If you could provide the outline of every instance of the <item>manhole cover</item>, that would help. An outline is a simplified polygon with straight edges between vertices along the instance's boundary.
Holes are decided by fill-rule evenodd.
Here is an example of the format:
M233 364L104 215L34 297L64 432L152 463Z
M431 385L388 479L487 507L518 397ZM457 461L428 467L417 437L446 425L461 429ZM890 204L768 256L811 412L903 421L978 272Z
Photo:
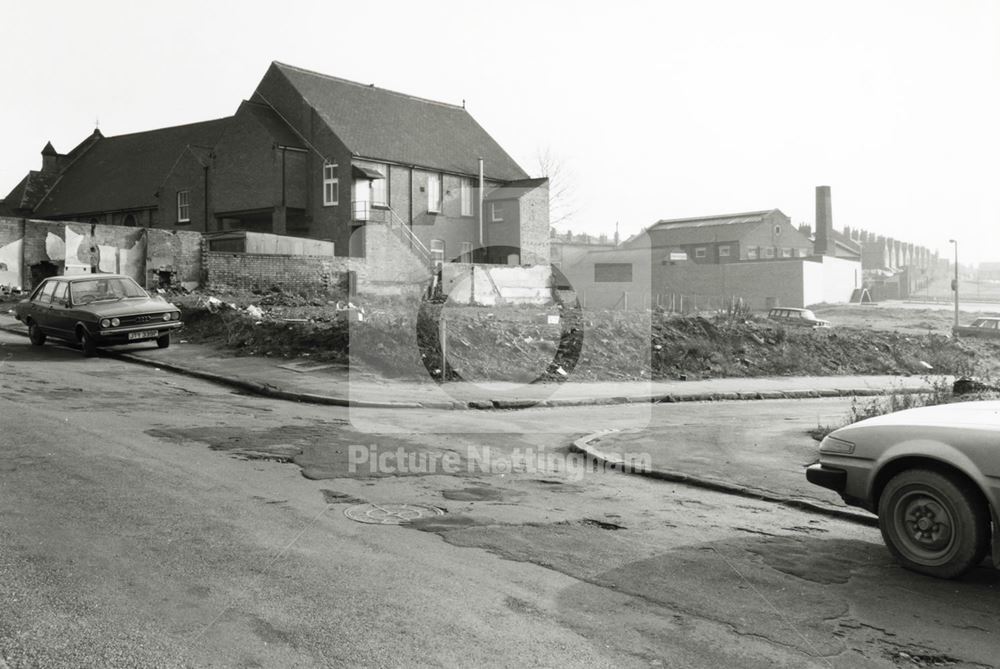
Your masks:
M390 525L397 525L407 523L421 518L444 515L444 510L435 507L415 504L396 503L382 504L371 503L354 506L345 510L345 516L355 521L363 523Z

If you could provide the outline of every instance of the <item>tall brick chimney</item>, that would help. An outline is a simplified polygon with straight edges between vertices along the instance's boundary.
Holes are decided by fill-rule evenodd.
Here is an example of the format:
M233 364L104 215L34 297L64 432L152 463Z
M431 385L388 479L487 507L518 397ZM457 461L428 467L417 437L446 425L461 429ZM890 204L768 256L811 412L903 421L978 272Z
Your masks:
M818 255L833 255L833 233L831 192L829 186L816 186L816 204L814 253Z

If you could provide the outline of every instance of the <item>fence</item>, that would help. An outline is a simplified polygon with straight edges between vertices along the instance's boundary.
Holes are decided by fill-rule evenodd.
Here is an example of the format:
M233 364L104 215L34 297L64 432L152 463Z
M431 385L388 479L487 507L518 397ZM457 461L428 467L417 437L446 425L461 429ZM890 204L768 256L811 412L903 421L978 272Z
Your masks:
M706 312L731 311L737 308L748 308L748 302L742 297L731 295L706 296L677 293L652 293L637 291L621 291L619 298L606 309L613 311L643 311L656 310L668 313L687 314ZM576 293L582 307L586 308L588 295L585 289ZM768 308L780 306L776 300L774 304L769 304Z

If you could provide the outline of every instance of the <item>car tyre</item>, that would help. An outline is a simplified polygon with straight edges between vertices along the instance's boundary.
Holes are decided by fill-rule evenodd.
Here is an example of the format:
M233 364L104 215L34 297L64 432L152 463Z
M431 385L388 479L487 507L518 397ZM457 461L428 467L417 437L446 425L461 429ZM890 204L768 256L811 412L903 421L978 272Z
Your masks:
M169 347L171 342L171 337L169 332L156 338L156 343L159 349L165 349Z
M44 344L47 337L35 321L31 321L28 326L29 339L32 345L36 346L40 346Z
M97 355L97 346L95 341L91 335L83 328L80 338L80 342L83 353L85 357L93 357Z
M886 544L893 556L906 568L919 573L945 579L957 578L981 562L988 551L990 540L990 515L986 504L971 483L959 477L925 469L911 469L899 473L888 482L879 499L878 511L880 528Z

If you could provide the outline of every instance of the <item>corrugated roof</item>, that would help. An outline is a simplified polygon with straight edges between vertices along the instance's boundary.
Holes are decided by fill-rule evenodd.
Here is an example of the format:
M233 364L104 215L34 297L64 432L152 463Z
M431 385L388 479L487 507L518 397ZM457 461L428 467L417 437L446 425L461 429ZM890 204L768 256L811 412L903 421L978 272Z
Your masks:
M66 168L61 177L35 211L37 216L56 216L154 207L158 204L154 193L186 147L214 147L231 117L221 119L112 137L99 137Z
M485 174L492 179L507 181L523 179L528 176L504 150L474 119L463 107L437 102L326 75L275 62L272 66L282 74L348 148L356 156L427 167L443 171L472 175L478 174L478 158L483 157Z
M651 229L659 229L664 226L668 226L672 229L687 227L701 227L731 225L746 223L759 223L768 215L778 210L774 209L762 211L689 218L673 219L663 219L654 224Z
M662 220L647 228L646 232L657 237L657 245L680 245L701 243L738 241L746 234L763 223L768 216L775 214L781 218L785 217L779 210L773 210L709 216L704 217Z

